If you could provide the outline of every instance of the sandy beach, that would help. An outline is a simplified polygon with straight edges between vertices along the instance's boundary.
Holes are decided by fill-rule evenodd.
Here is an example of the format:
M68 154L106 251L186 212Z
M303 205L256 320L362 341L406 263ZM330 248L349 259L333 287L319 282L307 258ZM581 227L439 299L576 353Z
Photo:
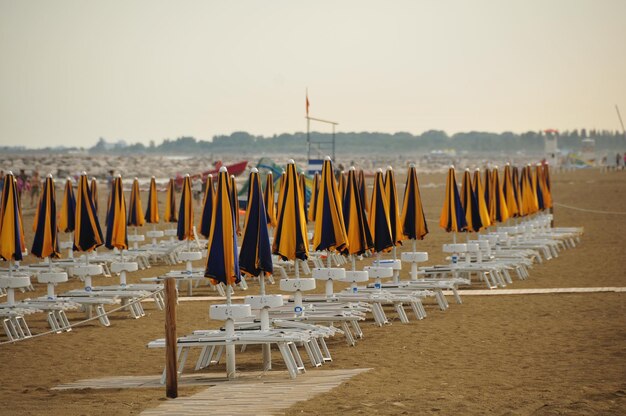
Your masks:
M396 320L381 329L369 321L362 324L365 338L354 347L348 347L342 337L328 341L333 360L324 369L372 368L320 397L299 403L285 412L289 415L380 414L622 415L626 408L626 297L624 293L603 292L599 293L464 296L462 305L453 304L442 313L431 300L426 303L428 318L403 324ZM147 316L136 321L119 312L111 315L111 327L105 328L91 322L68 333L43 336L0 347L0 373L4 376L0 392L0 415L134 415L165 402L165 389L50 390L55 386L83 379L112 376L157 375L164 369L164 351L146 349L147 342L164 336L164 314L151 303L146 303ZM624 287L626 272L624 236L626 232L626 172L604 172L589 170L552 173L553 201L578 209L554 206L555 226L581 226L586 230L578 247L563 251L559 257L531 268L529 279L508 285L513 289L538 288ZM443 200L443 188L424 184L444 184L444 174L420 174L421 194L430 232L417 248L430 254L429 265L444 261L441 245L452 240L437 224ZM209 301L181 302L178 308L178 335L197 329L219 328L220 323L208 320ZM261 370L260 352L252 348L236 356L239 372ZM137 282L143 277L156 276L170 270L171 266L155 266L129 275L129 282ZM42 314L26 317L33 333L45 332L49 328ZM29 248L32 242L33 210L25 210L24 221ZM17 294L18 299L45 294L45 286L35 283L36 291ZM180 387L179 396L188 396L207 387ZM405 167L398 166L398 191L402 196ZM73 278L58 291L81 287L82 283ZM96 277L94 285L110 284L118 278ZM71 322L83 320L83 314L73 311L67 314ZM200 288L195 295L212 295L208 288ZM252 281L248 293L258 293L258 284ZM192 355L186 366L191 373L196 359ZM224 372L223 364L207 371ZM269 293L278 293L277 284L268 288ZM371 262L367 259L357 264L360 269ZM276 360L275 372L285 368ZM106 195L100 191L102 209ZM485 289L476 283L472 288ZM408 264L402 275L408 275Z

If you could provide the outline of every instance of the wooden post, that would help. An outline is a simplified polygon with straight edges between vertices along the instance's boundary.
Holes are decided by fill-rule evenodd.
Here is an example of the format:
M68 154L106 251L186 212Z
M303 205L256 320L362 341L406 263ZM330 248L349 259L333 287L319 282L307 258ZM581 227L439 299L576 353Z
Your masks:
M167 278L165 281L165 330L166 352L166 396L169 398L177 398L177 347L176 324L176 303L177 301L175 279L173 278Z

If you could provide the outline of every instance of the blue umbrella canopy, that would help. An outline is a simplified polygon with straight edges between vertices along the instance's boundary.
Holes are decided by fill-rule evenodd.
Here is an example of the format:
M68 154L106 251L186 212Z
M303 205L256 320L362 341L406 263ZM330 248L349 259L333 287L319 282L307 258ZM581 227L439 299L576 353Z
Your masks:
M250 172L247 205L244 223L243 238L239 260L239 266L242 272L251 276L257 276L263 272L267 275L273 274L273 267L266 212L261 191L261 183L259 174L257 169L253 168Z
M269 226L275 227L277 219L276 218L276 209L275 198L274 181L272 173L268 172L266 176L266 181L263 195L264 203L266 211L266 221Z
M428 229L423 209L415 165L411 164L407 174L401 218L401 223L403 232L409 239L416 240L422 240L428 233Z
M178 222L176 213L175 190L175 180L172 178L170 178L167 189L166 194L165 208L164 217L164 221L172 223Z
M59 257L58 244L58 231L56 213L56 198L54 182L51 175L48 175L45 181L42 194L39 203L35 223L35 231L33 244L31 250L33 254L40 258L44 258L48 257L53 258Z
M237 283L241 280L237 251L237 239L235 222L231 204L231 199L228 173L226 168L222 167L219 172L210 232L207 245L208 249L207 263L204 276L212 279L214 284L221 282L228 286Z
M142 207L141 200L139 184L138 179L134 178L132 186L131 191L128 209L128 220L127 225L137 227L143 226L145 222L145 219Z
M230 175L230 180L229 189L231 201L231 209L232 209L235 221L236 231L237 235L241 235L240 220L239 207L238 194L237 187L234 175Z
M397 195L395 176L393 169L389 166L386 171L384 180L385 188L385 194L388 202L390 226L392 236L392 240L396 246L401 244L401 240L405 239L402 229L402 225L400 217L399 207Z
M58 226L60 231L67 233L73 232L75 228L75 222L76 202L71 179L69 178L65 182L64 194L59 215Z
M22 260L22 253L25 248L24 233L19 204L16 184L16 180L12 172L9 171L5 176L0 208L0 258L7 260Z
M118 175L113 182L111 192L111 202L107 218L107 225L105 241L105 246L110 249L116 248L121 250L128 249L127 234L127 223L126 206L121 176Z
M467 223L465 218L464 211L457 186L454 168L452 165L448 171L446 182L446 187L444 201L440 217L439 225L447 231L460 232L467 230Z
M181 195L181 199L178 216L177 231L177 238L182 241L185 240L193 240L194 238L193 228L194 224L194 215L191 188L191 177L187 174L184 178Z
M156 181L154 176L152 175L149 188L147 208L144 217L146 222L151 224L155 224L159 223L158 202L158 197L156 185Z
M464 211L467 227L466 231L473 232L478 232L484 228L480 214L478 203L475 192L473 191L472 186L471 175L469 169L466 169L464 173L462 184L461 200Z
M202 214L200 218L200 234L207 238L210 234L211 222L212 217L215 192L213 184L213 176L209 174L206 181L205 193L203 201Z
M373 240L367 219L366 214L359 190L354 167L348 173L343 204L343 215L346 229L346 233L348 244L348 254L353 255L361 255L368 251L374 247Z
M369 200L367 196L367 188L365 179L365 175L363 169L360 169L358 173L358 186L359 190L360 198L363 204L363 207L366 213L369 212Z
M327 156L323 163L321 178L316 204L316 218L313 239L313 247L317 250L322 251L326 250L330 251L347 252L348 244L342 209L339 199L339 191L333 175L333 170L330 158Z
M274 237L272 249L272 253L278 255L285 260L296 260L294 259L307 260L309 251L305 215L297 178L296 166L294 161L290 160L287 165L287 170L283 180L283 184L279 195L277 225L274 231Z
M374 245L374 252L388 252L394 245L391 230L389 216L389 209L383 182L383 171L379 169L376 174L373 188L368 221Z
M103 244L103 237L102 233L89 188L87 175L83 172L79 180L76 198L75 227L74 236L74 251L90 252Z
M483 227L487 227L491 225L491 221L487 204L485 200L485 194L482 182L479 168L476 168L473 175L472 185L472 189L478 205L477 206L478 211Z

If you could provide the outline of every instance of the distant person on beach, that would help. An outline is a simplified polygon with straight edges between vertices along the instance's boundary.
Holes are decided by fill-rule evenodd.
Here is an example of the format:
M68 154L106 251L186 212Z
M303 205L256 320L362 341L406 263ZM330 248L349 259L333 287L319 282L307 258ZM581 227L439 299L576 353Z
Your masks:
M114 170L109 170L107 175L106 177L106 181L108 186L111 187L114 179Z
M24 169L20 169L20 172L16 179L17 183L17 186L18 194L21 201L22 195L22 193L25 189L27 192L30 188L30 185L28 177L26 174Z
M622 155L619 153L616 154L616 158L615 171L620 170L620 166L622 159Z
M36 202L38 202L40 193L41 185L41 179L37 170L35 170L29 180L30 186L30 204L31 208L34 207Z

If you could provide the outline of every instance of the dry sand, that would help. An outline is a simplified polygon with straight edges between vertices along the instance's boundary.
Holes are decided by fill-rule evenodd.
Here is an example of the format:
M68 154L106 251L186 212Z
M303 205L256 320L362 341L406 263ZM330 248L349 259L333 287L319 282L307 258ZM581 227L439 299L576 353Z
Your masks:
M516 415L621 414L626 413L626 305L624 293L465 296L463 305L451 304L449 311L441 312L432 304L427 304L428 319L402 324L397 321L382 329L364 322L365 339L349 348L341 338L329 341L334 360L324 368L373 368L319 398L303 402L288 410L287 414L504 414ZM148 341L163 336L163 313L147 303L147 316L137 321L115 312L109 329L91 323L64 334L46 336L0 347L0 372L4 378L0 390L0 415L134 415L165 400L163 389L51 391L52 386L81 379L125 375L159 375L163 365L163 350L147 350ZM585 226L585 234L579 246L542 265L535 265L527 281L515 281L511 288L624 286L626 217L577 211L555 206L556 226ZM623 211L626 204L626 172L579 171L553 174L554 197L556 202L594 210ZM182 302L178 309L178 334L197 329L218 327L219 323L208 320L208 302ZM442 261L441 244L451 238L430 221L430 233L417 249L430 252L432 263ZM421 187L426 217L437 220L443 197L443 188ZM259 370L261 365L258 350L236 355L240 371ZM34 334L48 330L43 316L27 317ZM133 274L129 281L158 274L170 268L161 266ZM421 184L444 182L442 174L420 175ZM198 391L199 387L183 387L178 394L185 396ZM26 212L25 223L29 237L33 213ZM69 313L70 321L82 320L82 314ZM112 280L100 277L93 283L102 285ZM79 287L80 282L70 282L62 288ZM258 286L251 282L249 291L256 293ZM38 295L46 290L42 285L36 285ZM17 297L33 297L32 292ZM209 294L206 288L196 293ZM219 366L209 372L223 371ZM282 368L277 360L275 369Z

